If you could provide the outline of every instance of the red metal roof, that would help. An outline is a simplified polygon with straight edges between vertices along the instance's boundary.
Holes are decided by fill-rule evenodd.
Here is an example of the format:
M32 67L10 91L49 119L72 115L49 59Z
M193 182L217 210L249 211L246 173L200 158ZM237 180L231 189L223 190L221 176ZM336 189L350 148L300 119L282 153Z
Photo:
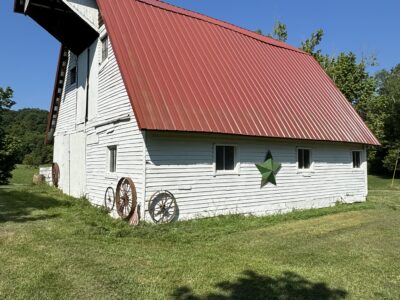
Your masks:
M299 139L336 141L378 145L379 143L346 99L312 56L286 44L235 26L155 0L97 0L138 122L141 129L216 133Z

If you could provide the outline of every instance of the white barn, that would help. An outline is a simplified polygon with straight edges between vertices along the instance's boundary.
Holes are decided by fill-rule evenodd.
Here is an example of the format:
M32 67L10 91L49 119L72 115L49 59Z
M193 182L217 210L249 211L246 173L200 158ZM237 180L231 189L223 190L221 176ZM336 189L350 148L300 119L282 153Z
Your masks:
M162 203L164 198L154 197L159 194L176 200L173 218L180 219L239 213L260 215L308 208L325 207L340 202L365 201L368 194L366 152L367 146L380 144L312 56L286 44L220 21L155 0L61 0L55 1L33 0L15 0L15 11L29 16L62 43L47 131L47 142L54 142L54 160L59 169L59 187L67 194L87 197L93 204L104 205L106 189L110 187L115 191L120 178L130 178L135 185L141 221L151 221L155 202ZM258 169L256 165L265 162L268 151L273 155L274 171ZM158 219L156 210L156 221L169 221L173 217L166 215L164 220ZM261 185L262 173L267 184Z

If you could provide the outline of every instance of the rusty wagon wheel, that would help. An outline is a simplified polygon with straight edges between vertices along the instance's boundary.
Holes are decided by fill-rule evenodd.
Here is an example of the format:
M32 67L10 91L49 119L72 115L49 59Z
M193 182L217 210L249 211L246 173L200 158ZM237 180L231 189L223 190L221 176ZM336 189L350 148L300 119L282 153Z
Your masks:
M121 218L125 219L129 219L132 215L137 205L137 198L136 189L134 183L131 178L121 178L117 185L116 196L116 205L117 211Z
M151 198L149 205L149 213L153 221L157 224L162 224L169 223L173 221L177 218L178 208L176 200L173 194L168 191L159 191L154 194Z
M59 183L60 176L60 172L59 165L57 163L53 163L52 166L52 182L55 187L58 187Z
M114 209L115 201L115 193L113 188L112 187L108 187L106 190L104 200L104 205L107 211L110 212Z

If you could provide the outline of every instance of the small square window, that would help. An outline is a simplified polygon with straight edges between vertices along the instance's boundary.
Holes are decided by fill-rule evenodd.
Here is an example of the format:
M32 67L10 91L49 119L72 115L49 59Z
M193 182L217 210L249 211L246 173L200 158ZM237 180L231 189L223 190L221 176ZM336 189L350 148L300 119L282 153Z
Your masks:
M353 162L353 168L360 168L361 166L361 151L354 151L352 152Z
M235 160L236 151L235 146L216 146L216 170L219 171L230 171L235 170L236 164L236 158Z
M101 45L102 49L101 54L101 62L104 62L108 57L108 36L106 36L101 39Z
M109 171L110 173L114 173L116 172L117 162L117 146L110 146L108 147L109 157Z
M70 75L69 73L70 81L70 85L72 85L76 83L77 81L77 69L78 68L74 67L70 69Z
M310 169L311 165L311 150L309 149L298 149L298 168L301 169Z

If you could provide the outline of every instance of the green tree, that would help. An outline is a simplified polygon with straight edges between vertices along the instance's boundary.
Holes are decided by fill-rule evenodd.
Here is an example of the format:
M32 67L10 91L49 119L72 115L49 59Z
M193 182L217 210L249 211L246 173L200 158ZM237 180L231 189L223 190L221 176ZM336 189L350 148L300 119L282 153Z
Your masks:
M267 35L267 36L283 42L286 42L288 38L288 34L286 24L283 23L279 21L276 21L274 25L273 31L272 33ZM257 33L263 35L263 33L261 29L258 29L254 31Z
M301 46L300 48L304 51L312 55L317 58L318 61L321 54L321 50L317 50L316 48L318 47L321 42L324 35L324 30L323 32L322 28L311 34L310 38L306 39L306 40L301 42Z
M379 172L382 166L387 170L392 171L394 170L396 160L399 156L400 150L400 70L400 63L390 71L382 70L375 75L377 86L377 93L374 99L367 104L367 122L370 127L377 136L381 142L382 147L370 153L370 160L372 167Z
M269 36L280 41L285 42L286 42L288 38L288 34L286 24L283 23L279 21L277 21L274 26L273 31L273 33Z
M0 112L10 109L15 103L16 102L12 100L13 94L13 90L9 87L8 87L5 89L4 90L1 86L0 89Z
M374 95L376 88L375 79L367 72L368 62L364 57L359 61L353 52L346 53L342 52L336 57L322 54L320 49L318 47L322 41L324 35L324 31L320 29L310 35L312 36L301 43L301 49L310 54L319 62L321 66L333 80L337 86L362 117L366 120L366 105Z
M52 159L51 155L52 151L52 145L44 145L45 133L47 124L48 112L49 111L37 109L20 109L22 110L15 111L11 110L4 112L4 118L6 125L5 130L9 135L16 136L21 140L21 148L18 155L18 163L26 163L30 165L37 165L51 163Z
M7 184L9 179L12 176L11 173L14 168L16 163L20 144L18 140L12 136L6 134L4 130L5 125L3 122L2 117L3 113L11 108L15 103L12 99L13 95L12 89L8 87L9 88L4 89L0 87L0 184Z
M23 164L33 166L38 166L42 164L48 164L52 162L53 149L52 146L44 144L42 136L37 140L37 143L31 152L25 155L22 162Z
M341 52L338 57L331 59L331 65L326 70L328 74L333 80L338 87L363 118L366 119L366 115L367 107L366 107L375 93L376 87L375 79L368 74L366 61L362 58L360 62L357 62L357 57L353 52L345 53Z

